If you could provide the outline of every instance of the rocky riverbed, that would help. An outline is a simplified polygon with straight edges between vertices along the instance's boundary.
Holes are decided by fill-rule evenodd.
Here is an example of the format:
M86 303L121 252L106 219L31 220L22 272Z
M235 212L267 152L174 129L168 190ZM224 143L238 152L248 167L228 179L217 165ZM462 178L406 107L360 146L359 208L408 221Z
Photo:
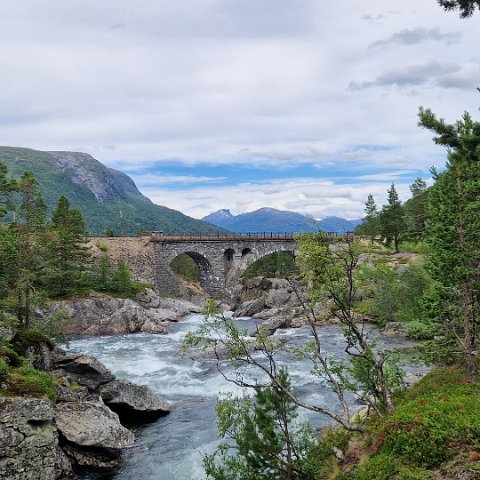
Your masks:
M0 478L12 480L48 480L70 477L84 467L106 468L111 469L118 464L122 449L131 446L135 439L135 434L124 426L137 422L149 422L167 414L172 410L172 406L145 386L138 386L126 380L119 380L101 363L86 355L70 354L58 348L52 349L43 344L35 353L37 367L49 372L56 380L56 400L10 397L0 399Z
M185 315L192 313L199 313L202 309L202 305L179 299L162 298L155 290L149 288L132 298L118 298L96 293L84 298L71 299L52 302L47 310L41 313L45 316L60 310L65 310L71 319L62 328L65 335L86 335L90 336L103 335L113 335L144 332L146 333L167 334L169 324L176 322Z

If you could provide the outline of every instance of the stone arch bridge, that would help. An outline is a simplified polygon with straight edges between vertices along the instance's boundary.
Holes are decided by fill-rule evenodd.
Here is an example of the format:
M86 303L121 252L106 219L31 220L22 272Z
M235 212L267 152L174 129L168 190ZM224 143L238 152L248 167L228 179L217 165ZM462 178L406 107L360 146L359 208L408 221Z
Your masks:
M292 234L231 234L224 236L166 236L154 233L150 236L126 237L90 237L90 245L93 256L101 256L106 251L113 260L123 259L130 265L135 280L155 285L164 296L180 296L184 290L184 284L170 267L171 262L180 254L188 254L199 267L201 287L212 297L220 298L229 294L238 283L243 272L253 263L263 257L276 252L288 252L295 256L295 244Z
M192 258L199 267L201 285L208 294L213 297L220 297L230 293L238 283L242 274L253 263L263 257L276 252L287 252L295 256L295 243L292 235L284 234L262 234L232 235L223 237L189 236L169 236L153 235L149 241L153 244L155 267L155 284L162 294L167 296L179 294L182 287L181 281L171 268L170 263L181 254L186 254Z

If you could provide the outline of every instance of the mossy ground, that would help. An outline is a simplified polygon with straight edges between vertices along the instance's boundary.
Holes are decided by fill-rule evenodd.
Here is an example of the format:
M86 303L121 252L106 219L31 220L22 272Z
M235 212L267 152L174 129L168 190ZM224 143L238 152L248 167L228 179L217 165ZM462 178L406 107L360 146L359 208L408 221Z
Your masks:
M396 398L396 409L394 414L384 417L373 418L367 425L367 433L362 435L350 435L349 447L345 448L345 433L329 433L329 444L336 445L344 454L344 461L337 462L333 455L327 456L312 452L312 463L320 465L318 479L355 480L419 480L463 478L467 480L480 479L480 381L469 382L464 370L457 365L435 369L416 385Z
M53 342L50 338L43 334L31 329L18 331L11 344L0 346L0 396L25 396L29 397L48 398L55 402L56 396L56 388L54 379L49 373L40 371L36 369L31 365L32 359L28 354L28 350L33 347L42 343L50 347L54 346Z

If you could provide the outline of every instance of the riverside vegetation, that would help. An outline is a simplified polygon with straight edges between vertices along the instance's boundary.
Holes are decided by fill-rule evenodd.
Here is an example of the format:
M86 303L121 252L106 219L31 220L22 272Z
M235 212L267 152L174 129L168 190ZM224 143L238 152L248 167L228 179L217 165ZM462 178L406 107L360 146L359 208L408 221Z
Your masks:
M260 326L255 338L248 338L232 322L209 307L207 321L202 330L187 337L186 346L203 344L207 348L213 348L219 360L229 358L240 368L233 381L253 389L253 396L221 399L217 408L220 434L227 440L215 453L205 456L205 470L210 477L218 480L266 478L305 479L337 478L346 480L381 479L477 478L480 443L479 392L476 345L480 289L477 272L480 241L478 220L480 124L467 115L455 125L447 125L428 110L420 110L421 125L437 132L437 142L450 146L449 159L445 171L435 174L435 184L428 190L419 180L412 186L413 198L403 206L392 184L388 205L377 214L368 198L364 226L371 241L336 243L316 233L298 237L300 276L311 287L305 299L296 282L291 282L306 310L312 330L312 342L289 353L312 360L312 375L320 382L327 382L337 395L339 409L303 400L282 362L283 347ZM102 244L103 255L91 262L84 242L85 230L80 214L62 196L48 223L43 202L33 175L27 171L16 183L8 177L6 167L0 165L0 198L2 214L15 211L15 223L0 224L1 318L2 336L0 372L1 396L56 397L56 382L48 373L35 369L31 352L34 345L53 342L59 322L66 320L61 312L47 319L38 318L35 311L46 299L82 295L94 288L117 295L130 295L142 287L133 282L127 264L112 264ZM393 322L405 324L409 334L425 341L421 350L425 357L442 365L410 390L405 391L397 357L378 348L363 321L365 317L381 325ZM331 313L344 328L345 348L351 359L347 363L333 362L325 354L316 328L322 321L311 306L319 302L331 305ZM301 407L328 417L339 426L320 434L298 420ZM395 269L384 243L400 250L405 248L419 252L406 267L406 256L393 254ZM268 271L298 273L278 259L265 262ZM349 401L353 392L368 410L359 414ZM256 382L241 374L247 367L260 370ZM13 330L14 337L2 334Z
M204 467L209 477L216 480L291 479L385 480L395 478L416 480L461 478L480 479L480 385L477 373L479 363L477 346L480 287L478 272L480 249L480 125L467 114L452 126L439 119L428 109L420 108L419 125L436 133L435 142L448 147L448 161L443 172L434 172L434 185L430 188L419 178L411 187L413 198L403 206L393 184L388 193L388 203L378 212L372 195L367 200L365 221L358 231L370 238L367 242L354 241L333 244L321 234L306 234L297 238L301 276L309 286L307 296L302 301L308 314L313 341L301 348L287 349L261 326L252 339L230 319L217 312L213 304L207 309L205 322L201 330L186 337L185 348L202 346L216 354L220 370L226 357L238 367L229 380L254 392L241 398L225 396L217 404L218 428L224 441L213 454L204 456ZM435 363L436 368L411 389L405 391L402 372L396 356L380 349L364 323L365 317L382 325L394 322L404 325L408 334L423 341L419 349L424 359ZM327 382L338 397L338 408L306 401L290 379L284 359L288 353L311 359L311 375L321 382ZM317 327L322 324L312 307L320 301L331 305L331 314L343 327L347 363L334 362L325 355ZM334 424L321 435L298 421L299 408L330 417ZM351 407L348 392L354 392L367 408L360 412ZM394 249L386 256L383 244ZM401 255L405 248L417 254Z
M118 296L131 296L145 287L133 281L128 265L121 261L113 265L104 246L102 254L96 261L92 260L86 244L86 231L82 216L77 209L72 209L66 197L61 196L50 220L46 223L46 207L38 189L38 183L30 172L25 172L17 182L7 177L7 168L0 162L0 216L14 212L16 221L10 224L0 223L0 327L3 332L11 328L17 333L11 338L2 334L0 349L0 395L22 395L55 397L54 382L48 373L36 370L32 365L32 359L28 355L29 348L42 342L53 346L53 337L59 335L61 324L68 321L66 313L61 310L44 319L39 317L38 312L48 299L85 295L92 289Z

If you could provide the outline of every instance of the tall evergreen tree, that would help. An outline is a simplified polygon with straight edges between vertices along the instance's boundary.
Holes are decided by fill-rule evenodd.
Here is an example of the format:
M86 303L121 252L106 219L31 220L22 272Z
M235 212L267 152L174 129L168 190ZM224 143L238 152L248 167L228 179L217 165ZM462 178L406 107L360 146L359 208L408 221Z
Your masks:
M402 207L402 205L395 187L394 183L392 183L391 188L387 191L388 195L387 200L387 205L383 206L380 218L380 224L382 233L388 245L390 245L393 241L395 252L398 254L399 250L400 235L405 231L404 213Z
M431 265L432 275L443 288L444 296L442 300L448 302L448 313L442 316L453 331L451 335L465 353L466 364L470 378L474 380L476 372L475 362L476 340L478 333L478 316L480 312L480 277L479 273L480 257L480 122L474 121L468 113L464 114L462 119L453 124L448 124L442 119L438 119L431 110L421 108L419 114L419 125L432 131L437 135L434 139L435 143L446 146L448 150L448 159L445 171L440 173L434 172L434 184L429 193L427 238L431 248ZM440 317L444 312L439 312Z
M67 198L62 195L59 200L49 225L49 236L47 244L47 256L48 272L46 278L46 287L50 295L57 296L66 296L75 293L78 287L82 282L82 277L89 262L90 256L88 252L85 226L80 210L70 208L70 204Z
M17 185L21 202L18 209L17 221L18 239L18 276L17 281L18 311L18 320L27 328L30 324L32 309L32 294L38 274L41 268L41 234L44 230L44 225L47 207L41 196L38 186L38 182L30 171L26 171L18 181Z
M480 9L480 0L437 0L440 5L447 11L454 10L459 10L461 18L466 18L472 16L476 8Z
M15 190L16 181L12 180L7 177L7 168L4 163L0 162L0 219L6 215L7 210L11 205L11 193Z
M6 297L12 282L16 276L18 270L17 265L17 240L15 231L3 224L0 224L0 300ZM11 196L16 184L13 180L8 179L6 166L0 161L0 220L4 217L8 209L12 207L11 202Z
M426 182L420 178L417 178L414 183L409 187L413 197L404 205L405 216L407 232L408 237L414 240L421 240L425 235L427 216L427 204L428 194Z
M369 193L367 200L365 204L365 216L363 220L362 233L370 237L372 244L379 231L379 226L378 222L379 214L373 195Z

